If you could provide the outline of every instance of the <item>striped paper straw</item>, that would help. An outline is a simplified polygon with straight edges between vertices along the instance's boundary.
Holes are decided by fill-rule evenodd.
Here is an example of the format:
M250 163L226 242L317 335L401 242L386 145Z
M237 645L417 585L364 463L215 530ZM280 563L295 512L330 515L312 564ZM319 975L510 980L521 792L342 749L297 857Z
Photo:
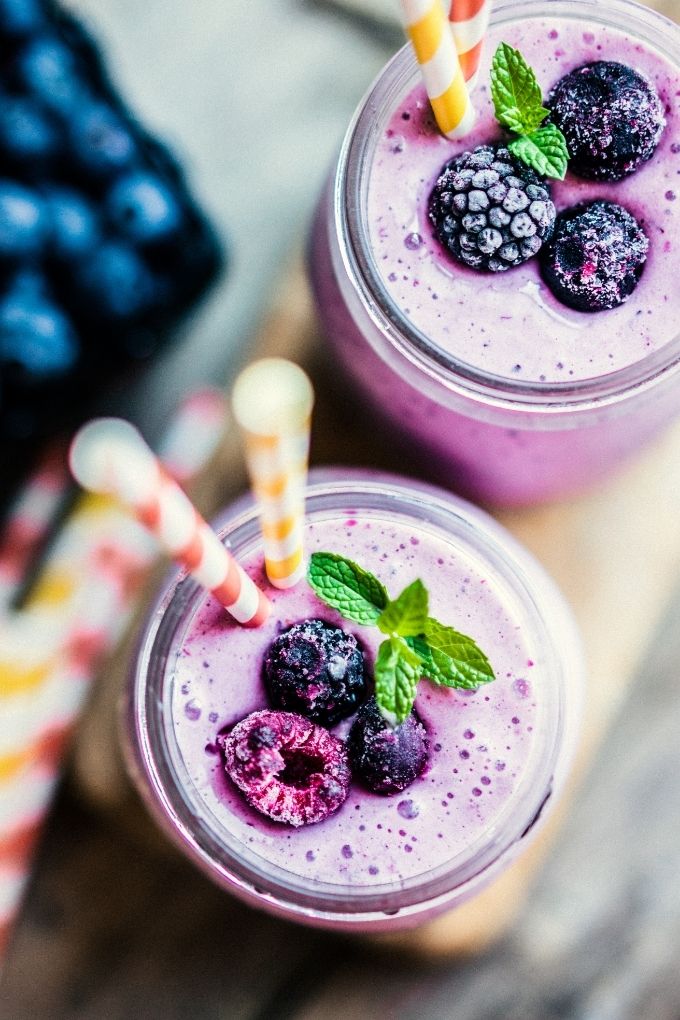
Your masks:
M422 74L425 87L439 128L446 137L453 139L464 137L474 126L475 116L453 37L441 0L401 0L405 30L412 44Z
M266 573L272 585L282 589L292 587L304 576L304 495L308 462L311 414L314 397L311 381L300 367L284 359L266 358L251 364L238 376L233 393L233 410L244 437L246 458L253 491L259 507L263 541Z
M60 775L63 750L72 732L95 673L103 658L113 649L131 621L141 587L159 553L156 538L114 498L83 494L53 540L39 575L20 612L12 612L0 619L0 961L29 875L32 853ZM170 459L167 466L191 480L204 466L223 430L226 408L223 394L192 394L181 404L166 434L163 449ZM37 523L45 530L52 518L47 512L51 492L62 484L45 483L68 481L68 467L64 449L61 461L49 458L26 484L11 517L23 533L35 535ZM47 465L53 473L46 479L42 473Z
M489 21L491 0L451 0L449 16L462 72L470 90L474 89L477 81L482 52Z
M269 601L231 555L179 486L164 470L161 464L134 426L120 419L104 418L89 422L77 433L70 450L70 465L75 478L88 490L114 495L131 508L139 520L156 535L164 549L203 587L210 591L237 622L245 626L259 626L267 619L271 608Z

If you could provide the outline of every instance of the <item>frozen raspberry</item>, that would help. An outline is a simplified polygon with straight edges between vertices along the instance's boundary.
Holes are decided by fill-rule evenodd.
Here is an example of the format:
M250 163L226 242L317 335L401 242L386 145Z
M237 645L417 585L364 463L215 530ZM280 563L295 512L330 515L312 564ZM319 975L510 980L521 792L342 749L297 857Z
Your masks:
M329 727L352 714L366 695L363 655L354 636L319 619L310 619L294 625L280 635L270 646L265 656L263 671L265 683L272 703L280 708L300 713L313 720Z
M455 259L474 269L500 272L519 265L538 253L546 239L551 236L556 215L548 184L504 147L481 146L473 151L467 151L447 162L440 173L429 198L429 217L439 241Z
M546 105L551 109L551 120L565 134L572 171L588 180L616 181L632 173L653 155L665 126L665 119L663 106L652 84L636 70L617 62L597 61L578 68L563 77L550 92Z
M566 305L582 311L591 312L614 308L627 300L639 281L646 260L649 242L642 228L631 214L619 204L598 200L589 204L578 205L562 212L558 217L554 236L542 254L542 275L555 296Z
M325 729L294 713L264 710L252 713L240 722L227 734L217 736L217 742L223 749L226 772L253 808L275 821L297 827L321 821L337 810L347 797L351 776L344 743Z
M387 795L399 792L409 786L423 771L427 764L429 755L429 741L425 727L415 711L400 725L393 727L385 720L374 699L370 699L359 711L350 731L348 739L349 758L354 775L372 792Z

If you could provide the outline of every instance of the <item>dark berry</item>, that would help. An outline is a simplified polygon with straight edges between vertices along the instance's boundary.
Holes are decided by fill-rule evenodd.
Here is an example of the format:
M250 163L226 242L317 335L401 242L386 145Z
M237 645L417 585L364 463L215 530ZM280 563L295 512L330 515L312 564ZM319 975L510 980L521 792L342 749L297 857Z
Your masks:
M9 160L16 164L26 165L27 169L34 171L36 160L43 163L55 155L59 146L59 138L56 126L41 106L33 100L22 97L3 97L0 107L0 148Z
M321 821L337 810L347 797L351 776L344 742L302 716L288 712L261 710L250 714L225 735L219 735L216 740L223 750L226 772L253 808L275 821L298 827Z
M0 0L0 31L12 37L19 37L28 35L40 29L44 23L45 17L40 0Z
M547 103L551 111L551 120L564 132L570 157L570 170L583 177L591 180L616 181L632 173L654 153L666 124L663 106L652 84L636 70L617 62L598 61L580 67L563 77L550 92Z
M74 366L79 354L79 344L72 325L66 317L50 300L33 288L18 281L0 302L0 372L10 370L36 382L52 377L63 376Z
M17 260L39 254L47 235L48 223L43 204L37 194L29 188L10 180L1 180L0 185L0 258Z
M137 153L136 143L128 127L119 114L108 105L98 102L89 102L75 111L70 123L70 140L76 158L85 170L101 176L112 175L128 167Z
M74 54L61 40L54 36L36 36L26 47L19 57L19 72L22 83L26 90L36 96L48 107L63 114L70 114L81 100L83 93L83 85L78 74Z
M439 241L454 258L471 268L494 272L500 272L519 265L538 253L545 241L551 236L555 219L555 208L546 182L503 147L483 146L455 157L444 165L429 198L429 217Z
M83 195L65 188L53 187L44 192L45 204L50 223L50 249L57 258L71 259L92 251L99 238L99 232L95 210Z
M264 680L272 703L278 707L301 713L310 719L329 727L352 714L366 695L363 655L354 636L319 619L310 619L294 625L277 637L266 652L263 669Z
M639 282L647 256L649 242L642 228L631 214L620 205L607 201L600 200L587 204L577 205L558 215L554 236L542 253L541 262L543 277L556 297L568 306L583 311L591 312L614 308L627 300Z
M396 793L408 787L423 771L427 765L429 753L429 739L424 725L414 710L403 723L393 728L382 715L374 698L370 699L360 709L349 733L348 742L349 758L353 773L370 791L385 795Z
M90 314L118 319L131 319L144 313L157 296L154 278L149 269L133 248L123 243L110 241L97 247L93 253L83 259L74 272L73 280Z
M122 233L135 243L148 244L163 240L177 231L181 222L181 212L174 193L156 174L139 171L120 177L111 189L107 198L107 210L112 221Z

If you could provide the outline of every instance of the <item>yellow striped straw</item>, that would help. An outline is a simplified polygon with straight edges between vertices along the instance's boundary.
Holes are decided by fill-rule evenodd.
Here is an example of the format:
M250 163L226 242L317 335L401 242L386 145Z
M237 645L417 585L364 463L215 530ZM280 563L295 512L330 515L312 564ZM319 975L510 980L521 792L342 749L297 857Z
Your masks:
M311 382L303 370L293 363L281 358L266 358L252 363L237 378L233 393L233 409L244 438L246 459L252 487L259 508L267 576L272 585L281 589L292 587L305 575L303 535L304 531L304 496L308 462L311 414L314 398Z
M471 102L449 21L440 0L401 0L405 31L411 41L438 127L445 136L451 139L459 139L468 134L475 124L475 112Z

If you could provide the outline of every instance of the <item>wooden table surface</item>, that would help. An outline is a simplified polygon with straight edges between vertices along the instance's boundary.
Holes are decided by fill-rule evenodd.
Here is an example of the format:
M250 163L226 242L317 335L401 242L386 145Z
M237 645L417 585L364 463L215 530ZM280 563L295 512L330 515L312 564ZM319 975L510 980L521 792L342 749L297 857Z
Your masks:
M552 854L512 931L493 949L473 960L435 965L397 957L370 945L293 927L249 910L221 893L161 843L141 841L83 804L68 777L54 810L0 987L0 1020L76 1020L266 1018L305 1020L370 1017L475 1020L677 1020L680 1016L680 882L676 879L680 852L680 684L680 589L650 646L633 691L603 747ZM384 36L369 24L335 17L325 3L198 0L187 6L176 0L81 0L76 9L89 13L138 109L169 136L182 138L196 185L221 227L229 230L239 255L232 278L187 328L187 337L130 405L150 432L162 419L163 394L196 378L225 378L243 356L284 260L305 228L318 185L351 109L389 49ZM265 70L277 77L278 91L267 95L247 87L246 66L254 79ZM679 0L663 0L655 6L680 16ZM272 167L280 184L276 209L271 196ZM263 201L251 201L259 187Z

